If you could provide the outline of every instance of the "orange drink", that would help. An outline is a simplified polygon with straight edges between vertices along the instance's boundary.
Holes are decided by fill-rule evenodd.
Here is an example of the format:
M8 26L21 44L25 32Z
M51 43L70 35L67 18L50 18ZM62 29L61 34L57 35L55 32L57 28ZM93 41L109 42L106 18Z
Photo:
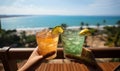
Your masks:
M49 30L44 29L44 30L41 31L36 34L36 38L38 46L38 53L41 55L45 55L50 52L54 51L58 51L57 50L58 39L59 35L57 35L50 33L53 31ZM54 55L46 59L51 59L56 57L56 52Z

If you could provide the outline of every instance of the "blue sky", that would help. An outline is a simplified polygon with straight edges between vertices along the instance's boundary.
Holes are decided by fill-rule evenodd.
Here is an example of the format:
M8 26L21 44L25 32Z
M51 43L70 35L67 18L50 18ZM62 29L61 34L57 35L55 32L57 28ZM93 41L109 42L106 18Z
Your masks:
M20 14L31 15L29 14L36 15L115 15L120 16L120 0L0 0L0 14L17 14L22 15Z

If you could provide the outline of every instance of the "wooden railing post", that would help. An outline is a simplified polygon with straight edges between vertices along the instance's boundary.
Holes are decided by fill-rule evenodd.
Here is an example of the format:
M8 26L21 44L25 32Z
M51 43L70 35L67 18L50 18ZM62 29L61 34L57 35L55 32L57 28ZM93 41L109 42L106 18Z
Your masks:
M17 65L16 60L10 59L9 60L9 55L8 57L10 47L3 47L2 49L2 53L1 60L3 64L5 71L17 71Z

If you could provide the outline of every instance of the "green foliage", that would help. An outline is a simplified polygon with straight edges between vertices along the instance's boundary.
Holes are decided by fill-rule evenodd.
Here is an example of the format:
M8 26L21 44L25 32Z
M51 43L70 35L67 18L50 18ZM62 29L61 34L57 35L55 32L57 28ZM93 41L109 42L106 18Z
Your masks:
M37 46L35 35L30 35L26 36L26 32L24 31L22 32L21 33L21 37L20 35L21 39L20 41L22 45L22 46L35 47Z
M61 27L64 29L65 29L69 26L68 25L63 23L62 25L61 23Z
M36 40L35 35L30 35L26 37L26 43L29 43L37 41Z
M110 47L114 47L115 46L114 43L114 38L112 37L107 37L107 40L105 44L103 45L106 45Z
M15 30L11 31L9 31L1 30L0 37L0 47L6 46L10 46L10 45L14 44L14 45L19 43L20 39L19 36L16 35L16 31Z
M84 22L81 22L80 25L81 26L80 28L82 31L84 24Z
M87 23L85 24L87 28L89 28L89 24Z
M36 42L36 40L35 35L32 35L26 36L26 33L23 31L20 36L18 36L16 30L12 30L4 31L6 30L1 30L0 35L0 48L4 47L2 46L7 46L18 47L22 47L23 46L24 47L27 43L29 47L32 47L37 45Z
M120 28L119 27L111 26L112 27L107 26L105 27L104 28L104 32L107 36L107 38L106 36L107 40L105 44L106 45L113 47L116 46L114 47L119 47L120 45L120 30L119 32Z
M37 45L35 35L31 35L27 36L25 40L26 42L24 43L28 44L28 47L36 47Z
M89 28L90 31L92 36L94 36L96 34L97 30L93 28Z
M0 32L1 30L1 18L0 20Z
M120 26L120 20L118 21L117 22L116 24L118 25L119 28Z

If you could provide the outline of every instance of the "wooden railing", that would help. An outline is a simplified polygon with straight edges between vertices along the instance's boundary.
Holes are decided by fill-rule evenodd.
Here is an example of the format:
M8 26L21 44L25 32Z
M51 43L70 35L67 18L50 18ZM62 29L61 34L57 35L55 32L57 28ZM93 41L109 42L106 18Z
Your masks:
M16 48L4 47L0 49L0 58L3 64L5 71L17 71L17 69L18 69L16 60L27 59L35 48ZM113 48L87 48L91 50L92 50L93 54L94 52L95 58L120 58L120 48L119 47L115 47ZM57 53L57 55L56 59L64 59L63 54L63 48L58 48Z

